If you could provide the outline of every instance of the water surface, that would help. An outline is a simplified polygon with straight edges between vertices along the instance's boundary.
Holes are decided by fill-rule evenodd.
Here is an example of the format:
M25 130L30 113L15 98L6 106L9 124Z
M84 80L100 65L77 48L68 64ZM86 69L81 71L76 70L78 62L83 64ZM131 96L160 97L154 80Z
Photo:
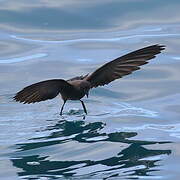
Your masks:
M179 51L180 43L179 9L180 5L178 0L168 1L154 1L131 0L125 1L111 0L86 2L81 0L41 1L42 0L28 2L23 0L17 1L8 0L1 1L0 16L0 102L0 175L3 180L16 179L152 179L179 179L180 145L180 92L180 55ZM85 118L80 102L68 102L65 107L63 117L58 116L62 102L59 98L31 105L27 105L16 103L12 99L15 93L25 86L40 81L53 78L69 78L91 72L104 63L136 49L153 44L166 44L166 50L142 69L109 85L91 90L89 98L84 99L89 113Z

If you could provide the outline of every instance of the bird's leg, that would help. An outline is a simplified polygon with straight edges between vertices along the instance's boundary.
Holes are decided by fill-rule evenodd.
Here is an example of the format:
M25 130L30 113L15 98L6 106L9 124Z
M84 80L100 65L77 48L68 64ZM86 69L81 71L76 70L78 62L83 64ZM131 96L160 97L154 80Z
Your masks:
M62 117L62 113L64 106L66 102L66 100L64 100L64 102L61 108L60 114Z
M81 102L85 113L87 114L87 112L84 102L81 100L80 99Z

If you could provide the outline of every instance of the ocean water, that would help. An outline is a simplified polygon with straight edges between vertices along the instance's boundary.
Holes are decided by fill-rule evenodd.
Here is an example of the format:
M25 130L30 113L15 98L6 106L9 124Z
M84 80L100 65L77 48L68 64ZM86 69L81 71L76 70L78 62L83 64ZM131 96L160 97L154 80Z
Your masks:
M26 179L30 180L73 179L105 179L113 180L120 179L157 179L178 180L180 176L180 68L180 10L180 2L176 0L169 1L157 0L144 1L140 0L95 0L91 1L75 0L48 1L48 0L25 1L1 0L0 5L0 179L5 180ZM89 113L85 117L80 102L69 101L65 106L62 118L59 114L63 101L58 97L48 101L27 105L14 102L12 98L22 88L33 83L47 79L58 78L68 79L78 75L84 75L93 71L105 63L129 52L153 44L159 44L166 45L166 49L147 65L130 75L115 81L108 85L91 90L88 98L83 98Z

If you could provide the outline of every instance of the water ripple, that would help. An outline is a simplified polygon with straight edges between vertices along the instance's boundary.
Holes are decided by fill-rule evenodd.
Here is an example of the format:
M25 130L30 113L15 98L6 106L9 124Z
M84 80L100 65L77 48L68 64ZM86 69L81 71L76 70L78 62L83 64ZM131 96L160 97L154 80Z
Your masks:
M164 144L169 143L164 141L156 141L134 140L130 139L137 136L137 132L122 132L106 133L102 132L106 125L104 123L100 122L70 121L63 120L55 123L55 125L51 125L41 131L48 131L49 135L37 138L29 139L30 142L16 144L16 152L10 154L12 165L19 169L18 175L23 178L27 177L31 178L46 177L57 178L57 176L76 179L93 179L104 178L106 179L114 177L121 178L131 178L136 177L140 178L147 177L155 177L150 175L151 172L159 170L158 162L163 160L164 156L171 154L171 150L153 149L145 146L145 145ZM111 148L109 147L108 143L111 143ZM42 155L36 155L40 153Z
M144 38L161 37L179 37L180 35L180 34L172 34L169 33L165 34L141 34L125 36L121 37L107 38L82 38L78 39L62 40L44 40L32 39L18 36L14 35L9 36L14 39L26 41L32 42L43 43L52 43L65 44L81 42L113 42L125 40L137 38Z
M39 53L35 54L27 56L14 58L8 59L0 59L0 64L4 64L15 63L24 61L38 58L46 57L48 54L44 53Z

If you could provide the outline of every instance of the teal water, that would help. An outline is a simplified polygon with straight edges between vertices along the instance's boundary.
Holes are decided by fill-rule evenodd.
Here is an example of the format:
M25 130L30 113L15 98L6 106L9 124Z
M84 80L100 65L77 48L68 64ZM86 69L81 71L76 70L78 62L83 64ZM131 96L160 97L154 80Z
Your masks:
M162 179L179 180L180 154L180 57L179 49L180 45L180 10L180 4L178 0L169 1L157 0L146 1L138 0L103 0L84 1L80 0L28 1L23 0L17 1L5 0L0 2L0 117L0 179L4 180L29 179L45 180L54 179L148 179ZM147 65L132 74L103 87L91 90L89 99L83 98L89 112L85 119L80 102L68 102L65 107L63 117L58 116L63 101L58 97L52 100L30 105L19 104L12 100L13 95L22 88L32 83L53 78L63 78L68 79L74 76L87 74L106 62L124 54L142 47L157 43L166 45L166 50Z

